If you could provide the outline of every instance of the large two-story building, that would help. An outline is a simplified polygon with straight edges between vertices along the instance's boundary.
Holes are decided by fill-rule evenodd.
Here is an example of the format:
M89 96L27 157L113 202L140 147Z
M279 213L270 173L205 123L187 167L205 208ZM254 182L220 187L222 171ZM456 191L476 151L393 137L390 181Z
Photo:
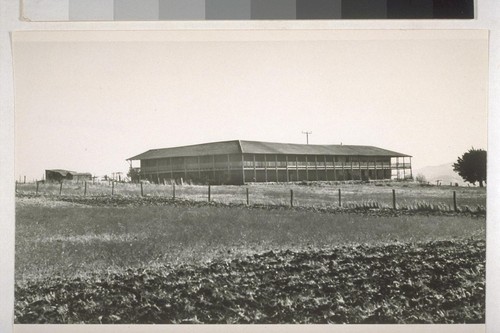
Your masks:
M403 179L412 177L411 156L405 154L371 146L347 145L313 145L234 140L230 141L207 143L194 145L150 150L128 159L129 161L140 160L140 178L159 183L173 180L177 181L181 179L195 183L206 184L242 184L254 182L336 181L353 180L379 180L396 178Z

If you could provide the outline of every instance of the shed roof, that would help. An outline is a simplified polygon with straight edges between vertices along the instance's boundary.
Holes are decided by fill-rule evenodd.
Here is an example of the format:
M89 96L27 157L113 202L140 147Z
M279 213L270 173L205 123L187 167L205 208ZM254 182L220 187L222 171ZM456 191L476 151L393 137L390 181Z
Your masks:
M326 155L349 156L379 156L402 157L411 157L409 155L380 148L372 146L350 145L314 145L283 143L237 140L217 142L185 146L149 150L141 154L128 158L128 160L143 160L174 157L196 156L245 153L254 154L277 154L300 155Z
M59 169L48 169L50 170L46 170L46 171L59 174L64 177L65 177L69 174L74 175L76 174L76 172L67 170Z

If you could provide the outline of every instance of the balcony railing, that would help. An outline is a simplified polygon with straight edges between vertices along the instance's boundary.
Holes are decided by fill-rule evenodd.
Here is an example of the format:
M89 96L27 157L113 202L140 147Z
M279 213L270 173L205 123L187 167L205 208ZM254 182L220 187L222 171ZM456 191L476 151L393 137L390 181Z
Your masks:
M396 169L407 169L411 168L411 163L392 163L391 166L391 168Z
M293 169L297 168L302 169L308 168L309 169L316 169L320 170L325 168L330 169L352 169L376 169L396 169L411 168L411 163L399 163L377 162L328 162L320 161L316 162L294 161L288 161L288 169ZM283 161L278 161L277 163L274 161L255 161L255 168L261 169L264 168L272 169L276 168L287 168L287 162ZM245 169L254 169L254 161L244 161L243 166L244 164Z
M267 161L255 161L255 169L274 169L276 168L283 169L287 168L292 170L294 169L325 170L323 169L349 170L368 169L372 170L376 169L380 170L385 169L407 169L411 168L411 163L367 162L328 162L320 161L316 162L294 161ZM204 163L196 163L184 165L180 164L171 165L164 165L141 167L142 172L151 173L183 172L185 170L191 172L201 170L217 170L240 169L242 166L242 162L232 161L228 166L228 162ZM254 161L243 161L243 165L245 169L254 169Z

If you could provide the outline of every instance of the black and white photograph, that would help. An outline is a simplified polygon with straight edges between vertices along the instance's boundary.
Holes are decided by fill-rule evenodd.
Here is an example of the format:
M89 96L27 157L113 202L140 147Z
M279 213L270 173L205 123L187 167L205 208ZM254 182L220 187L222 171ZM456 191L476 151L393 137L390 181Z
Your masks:
M91 31L15 32L12 39L15 98L15 285L14 318L16 324L485 324L485 314L488 64L488 33L480 30L404 30L256 31Z

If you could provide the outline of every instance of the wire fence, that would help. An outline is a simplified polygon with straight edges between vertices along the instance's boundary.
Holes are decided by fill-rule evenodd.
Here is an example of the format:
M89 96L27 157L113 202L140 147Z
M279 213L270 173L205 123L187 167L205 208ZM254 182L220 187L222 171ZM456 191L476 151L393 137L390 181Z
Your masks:
M102 196L162 197L195 201L205 201L232 204L261 205L281 205L313 207L318 207L375 208L458 211L475 207L484 208L486 204L486 189L477 188L438 186L422 187L415 183L346 184L315 186L303 186L295 184L277 185L252 185L238 186L222 185L218 186L184 185L171 184L167 185L144 183L126 183L113 181L97 183L83 181L54 183L37 181L30 183L16 183L16 193L50 197L65 196L91 197Z

